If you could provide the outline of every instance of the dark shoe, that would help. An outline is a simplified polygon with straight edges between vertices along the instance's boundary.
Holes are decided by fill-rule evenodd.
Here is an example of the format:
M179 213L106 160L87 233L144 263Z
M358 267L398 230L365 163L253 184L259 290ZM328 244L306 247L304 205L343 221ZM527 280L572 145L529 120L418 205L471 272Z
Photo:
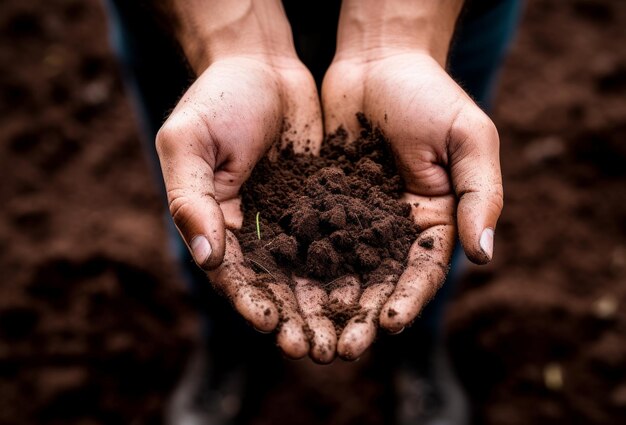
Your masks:
M243 369L234 369L220 377L219 382L214 379L215 375L211 355L204 344L199 344L195 351L190 358L185 371L178 385L170 398L166 411L165 424L170 425L231 425L240 410L242 398L244 378Z
M421 365L406 363L398 368L395 378L395 384L398 398L397 409L397 425L465 425L469 423L469 409L467 400L463 390L455 375L445 349L442 343L437 343L429 350L430 354Z

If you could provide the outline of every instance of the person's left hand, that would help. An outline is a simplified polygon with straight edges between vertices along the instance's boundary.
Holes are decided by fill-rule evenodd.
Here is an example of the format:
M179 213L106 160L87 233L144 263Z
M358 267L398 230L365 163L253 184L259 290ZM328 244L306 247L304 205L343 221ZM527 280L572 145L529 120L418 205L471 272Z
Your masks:
M345 359L356 359L374 340L378 324L390 332L397 333L411 323L444 282L451 258L458 230L461 242L469 259L480 264L488 263L492 258L494 230L503 205L503 194L499 161L499 138L494 124L451 78L437 61L427 53L419 50L379 51L378 57L355 56L348 58L336 58L325 76L322 91L322 101L327 135L343 125L353 137L360 130L355 114L362 111L373 125L381 129L389 141L406 186L405 200L413 206L413 218L422 231L410 250L405 271L397 280L392 279L369 286L359 297L351 297L367 312L365 320L356 317L351 320L338 339L337 352Z

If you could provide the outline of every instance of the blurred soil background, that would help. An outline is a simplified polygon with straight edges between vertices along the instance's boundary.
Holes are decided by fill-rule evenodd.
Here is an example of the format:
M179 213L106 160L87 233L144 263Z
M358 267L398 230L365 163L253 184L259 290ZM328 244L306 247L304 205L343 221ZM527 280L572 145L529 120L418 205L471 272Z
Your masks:
M500 132L506 206L497 230L495 261L486 268L473 267L448 315L450 344L457 369L476 407L476 424L626 424L626 221L626 3L607 0L537 0L528 2L521 29L502 76L494 118Z
M2 178L0 186L0 424L105 424L157 423L165 399L187 358L196 318L187 312L185 297L166 250L161 203L141 150L131 109L124 94L120 75L107 43L105 17L99 1L54 1L14 0L0 2L0 167Z
M197 328L197 320L167 252L160 200L141 150L137 127L106 39L106 20L98 0L6 0L0 3L0 265L0 424L159 424L164 402L183 369ZM626 3L609 0L530 0L513 50L505 67L494 117L501 134L506 207L497 232L495 260L489 267L472 267L448 313L448 339L456 367L473 403L475 424L626 424L626 79ZM384 396L385 388L375 387L376 375L316 373L296 362L306 380L289 391L294 396L327 403L325 413L301 411L301 423L385 423L375 404L364 401ZM253 423L280 423L276 411L277 404L263 404ZM354 390L352 379L368 381ZM332 402L333 391L346 398Z

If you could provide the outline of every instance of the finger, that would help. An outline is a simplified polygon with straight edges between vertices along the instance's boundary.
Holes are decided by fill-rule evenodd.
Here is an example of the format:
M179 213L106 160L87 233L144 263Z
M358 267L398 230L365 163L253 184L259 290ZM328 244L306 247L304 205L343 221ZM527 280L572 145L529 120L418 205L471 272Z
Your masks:
M279 311L280 317L280 321L277 336L277 343L287 357L294 359L298 359L304 357L309 350L309 344L305 329L305 323L301 315L298 310L298 305L294 293L287 283L282 281L280 282L275 279L266 282L266 287L270 292Z
M380 326L393 333L400 331L414 320L422 309L432 298L445 280L455 241L455 234L453 225L439 225L428 229L422 232L412 246L409 252L406 269L399 278L395 289L385 304L380 314Z
M269 332L275 329L279 320L279 314L273 301L260 289L252 284L256 281L256 274L246 264L237 239L232 232L226 230L226 244L224 260L217 268L207 273L210 280L216 289L222 293L230 300L237 311L258 330L264 332Z
M361 292L361 285L357 276L353 275L346 275L333 282L333 286L328 297L328 302L325 307L326 315L334 325L336 335L341 335L349 321L356 316L363 317L363 314L358 303Z
M471 110L472 112L459 114L450 131L449 153L452 182L459 201L457 211L457 218L460 240L469 259L478 264L483 264L492 260L493 252L494 231L503 206L503 191L499 157L499 137L494 124L483 112Z
M220 203L220 208L223 212L225 228L233 230L234 229L241 229L243 222L243 216L242 211L241 200L240 196Z
M326 316L334 323L336 335L340 335L351 318L361 313L360 307L358 303L361 292L361 286L358 277L354 275L346 275L336 280L332 285L333 286L328 297L328 302L326 306Z
M393 284L397 276L388 276L384 282L374 284L368 287L364 290L359 302L361 309L361 313L350 320L340 336L337 346L337 351L339 356L347 360L352 360L356 359L371 345L375 338L378 324L378 319L379 313L385 301L393 291Z
M215 163L210 150L199 146L209 144L209 136L198 129L206 126L196 126L188 117L181 118L179 114L171 116L158 133L156 143L168 199L169 207L174 222L197 264L205 270L209 270L218 266L224 257L224 216L215 197L214 173L211 165Z
M334 287L330 292L328 299L328 304L337 304L347 306L351 306L357 303L358 301L361 290L359 281L357 277L353 275L348 275L339 279L334 283Z
M310 335L310 350L309 355L316 362L324 364L329 363L334 359L336 351L337 337L334 326L330 319L325 315L324 308L328 301L328 296L326 292L318 283L302 278L295 278L296 282L295 291L295 295L304 319L309 329Z

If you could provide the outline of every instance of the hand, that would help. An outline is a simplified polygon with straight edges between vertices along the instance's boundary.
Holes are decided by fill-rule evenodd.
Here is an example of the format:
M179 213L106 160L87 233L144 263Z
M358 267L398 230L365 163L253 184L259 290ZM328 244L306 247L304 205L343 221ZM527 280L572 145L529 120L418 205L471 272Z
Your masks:
M182 98L159 132L156 142L171 214L177 227L199 266L206 270L213 285L229 299L237 311L259 331L270 332L283 322L277 334L278 344L288 357L298 358L307 354L309 345L293 291L283 281L267 285L268 292L254 286L255 274L246 264L236 238L230 230L240 227L243 218L240 207L239 190L257 162L277 140L286 139L310 140L315 143L313 150L318 150L322 137L321 116L316 86L311 75L298 59L290 42L290 33L272 34L284 27L278 18L267 25L268 15L281 12L279 3L273 1L271 5L253 5L261 11L234 11L223 26L219 26L206 41L207 54L199 48L198 37L182 34L180 40L191 40L187 45L183 42L190 64L199 76ZM190 13L180 1L183 20L212 19L213 15L202 18L207 8L200 8ZM228 15L230 6L237 9L241 3L223 2L210 11L214 14ZM240 34L253 39L239 47ZM249 51L252 44L265 41L268 45L255 46L254 52ZM237 25L245 26L239 32L229 32ZM180 28L203 28L197 23ZM271 42L276 36L281 41ZM255 31L263 34L255 37Z
M490 261L493 253L493 232L503 204L503 196L499 162L499 139L494 124L447 74L440 63L428 52L416 49L383 49L377 51L377 57L338 55L326 74L322 91L322 98L326 131L332 131L342 124L352 135L360 130L354 114L360 111L385 133L395 154L398 167L406 185L405 199L412 205L415 222L423 230L410 250L406 269L396 282L388 281L364 289L358 302L367 313L365 320L353 317L340 336L337 349L340 356L350 359L358 357L374 340L377 324L393 333L399 332L413 321L428 301L432 299L446 277L458 230L461 242L469 259L480 264Z

